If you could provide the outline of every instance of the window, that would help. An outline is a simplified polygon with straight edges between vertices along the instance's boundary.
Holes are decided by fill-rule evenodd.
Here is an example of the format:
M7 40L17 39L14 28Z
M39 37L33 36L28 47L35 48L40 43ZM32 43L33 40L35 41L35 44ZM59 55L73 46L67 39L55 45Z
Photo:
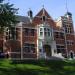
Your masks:
M6 34L5 32L6 40L14 39L14 37L12 36L16 35L12 33L14 33L14 30L11 34L11 31L7 29Z
M44 32L45 31L48 29L44 28Z
M61 32L60 34L60 38L64 39L64 33Z
M50 32L50 30L51 29L47 28L47 31Z
M29 53L35 53L35 44L33 44L25 43L23 48L24 52Z
M43 21L47 20L46 19L45 15L44 17L43 15Z
M40 36L43 36L43 28L40 28Z
M9 32L6 32L6 35L9 35Z
M6 40L9 40L9 38L10 37L6 36Z
M44 32L44 35L47 36L47 32Z
M44 35L47 36L47 32L45 27L44 30Z
M59 36L58 32L55 32L55 37L58 38L59 38Z
M40 32L40 36L44 35L43 34L43 32Z
M48 28L40 28L40 35L41 37L44 33L44 36L51 36L51 30Z
M64 39L64 33L60 32L55 32L55 37L57 38Z
M34 36L35 34L35 29L24 28L25 37L26 36Z
M35 30L33 29L31 29L31 36L34 36Z
M46 21L46 16L42 16L42 21Z
M35 53L35 44L31 44L30 49L31 49L31 53Z
M29 29L27 28L25 28L25 35L28 36Z
M39 49L39 52L42 52L42 49Z
M40 28L40 32L44 29Z
M18 31L16 31L16 39L18 39Z
M43 21L46 21L46 16L44 15L42 15L40 19Z
M49 28L44 28L44 35L46 36L50 36L50 32L51 33Z
M68 33L72 33L72 29L71 26L67 26L69 27L65 27L65 32Z
M50 32L48 32L48 36L50 36Z
M25 47L24 49L26 53L29 53L30 51L29 47Z
M67 45L73 45L75 43L71 40L67 40Z
M64 53L65 47L63 46L57 45L57 53Z
M64 20L63 23L63 27L65 28L65 32L68 33L72 33L72 26L73 24L69 21L66 19L66 23Z

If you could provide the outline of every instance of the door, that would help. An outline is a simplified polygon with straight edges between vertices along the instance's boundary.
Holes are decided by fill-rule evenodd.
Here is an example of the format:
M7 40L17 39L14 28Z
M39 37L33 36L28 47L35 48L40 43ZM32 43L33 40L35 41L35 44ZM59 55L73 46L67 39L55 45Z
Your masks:
M70 56L73 60L73 53L71 51Z
M51 46L49 45L44 45L43 48L44 52L46 52L46 56L51 56Z

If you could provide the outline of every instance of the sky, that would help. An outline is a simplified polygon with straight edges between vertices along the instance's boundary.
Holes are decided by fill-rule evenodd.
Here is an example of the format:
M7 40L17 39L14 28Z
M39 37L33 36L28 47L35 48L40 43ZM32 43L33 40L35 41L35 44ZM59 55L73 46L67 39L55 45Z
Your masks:
M7 2L9 1L11 3L9 4L14 4L15 9L16 8L19 8L18 15L27 16L27 11L28 13L29 7L33 12L34 17L43 7L44 4L44 7L49 14L53 19L57 19L58 17L63 16L66 12L67 11L66 6L66 0L4 0ZM73 20L74 26L75 29L75 0L67 0L67 5L68 11L72 13Z

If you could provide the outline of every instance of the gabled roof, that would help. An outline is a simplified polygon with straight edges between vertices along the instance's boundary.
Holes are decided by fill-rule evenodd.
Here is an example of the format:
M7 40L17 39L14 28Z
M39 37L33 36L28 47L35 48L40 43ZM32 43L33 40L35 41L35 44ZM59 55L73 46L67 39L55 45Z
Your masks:
M41 19L43 15L46 16L46 21L50 26L55 27L55 22L52 18L44 8L42 8L38 14L34 17L33 22L35 25L42 24L43 22Z
M46 23L48 23L51 27L55 28L56 27L56 23L55 22L45 9L46 8L42 8L38 13L37 15L33 17L32 24L33 26L37 26L38 24L42 24L43 22L41 18L43 17L41 16L46 16ZM17 16L17 20L20 22L24 22L25 23L25 27L27 23L27 25L31 23L29 17L23 16ZM18 26L19 26L19 25L18 24Z
M40 11L35 17L44 15L48 17L48 18L52 18L51 17L45 9L46 8L42 8Z

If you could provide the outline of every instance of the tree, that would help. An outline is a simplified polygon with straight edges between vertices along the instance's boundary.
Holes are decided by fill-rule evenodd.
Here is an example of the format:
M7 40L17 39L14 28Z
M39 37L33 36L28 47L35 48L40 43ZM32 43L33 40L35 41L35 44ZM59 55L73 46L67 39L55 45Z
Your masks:
M14 4L4 3L2 2L5 0L0 0L0 31L3 32L4 32L5 28L7 27L12 30L14 28L11 28L15 26L17 22L16 18L16 14L18 9L14 8L13 5Z
M5 47L5 41L4 40L5 34L7 27L10 31L11 29L11 34L14 35L15 33L15 31L13 30L17 22L17 21L16 17L17 19L16 14L18 10L19 9L14 8L13 5L14 4L6 3L2 2L5 0L0 0L0 36L2 33L3 39L2 37L3 41L2 44L3 42L3 51ZM14 37L15 36L11 37L14 38ZM0 38L0 40L1 40L1 39ZM10 40L9 39L9 41L10 41Z

